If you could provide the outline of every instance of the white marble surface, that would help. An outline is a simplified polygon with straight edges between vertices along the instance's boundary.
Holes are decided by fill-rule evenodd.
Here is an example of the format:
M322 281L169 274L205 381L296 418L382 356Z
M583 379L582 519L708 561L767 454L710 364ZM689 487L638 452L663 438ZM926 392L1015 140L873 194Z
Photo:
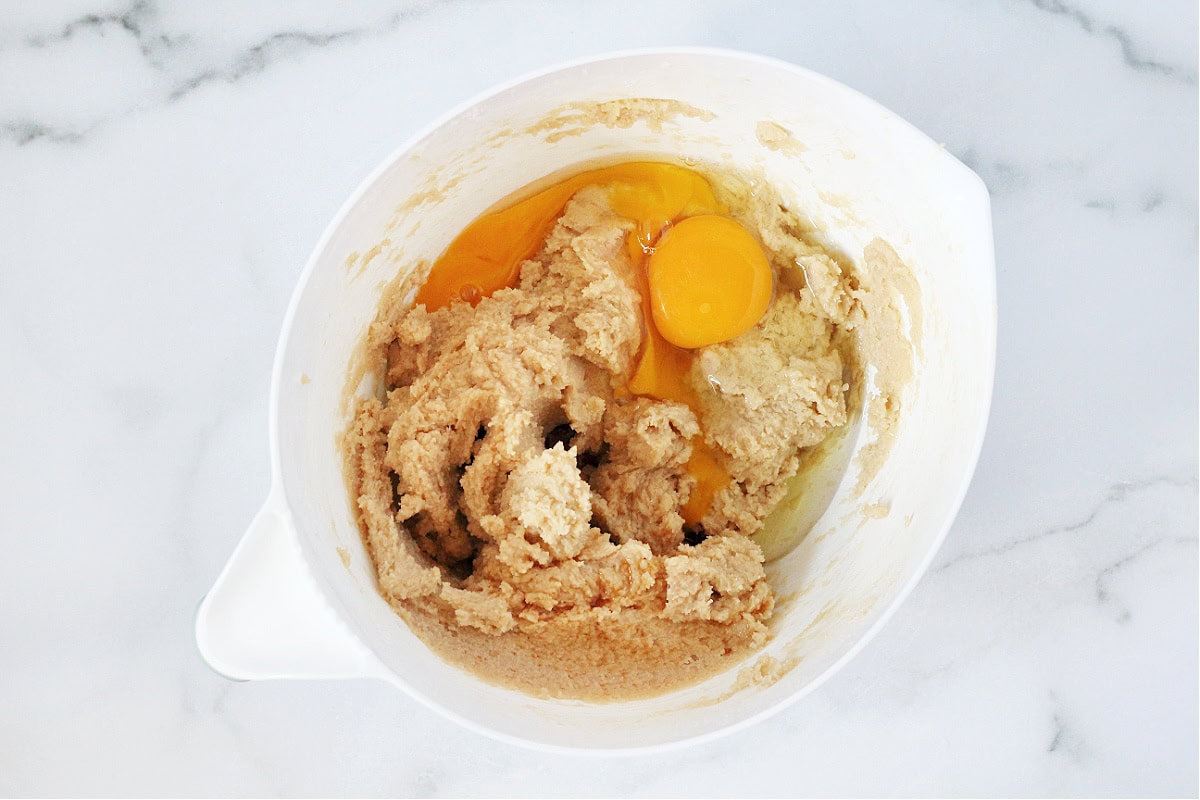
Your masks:
M791 795L1084 795L1197 793L1197 26L1195 3L1082 0L844 3L529 2L191 3L2 0L0 11L0 527L0 794ZM323 226L360 179L412 129L492 83L567 57L651 44L707 44L759 51L800 63L865 92L922 128L982 174L993 193L1001 310L994 416L973 487L934 568L874 643L814 696L749 731L681 753L611 762L541 755L476 737L380 683L227 683L204 667L192 646L192 613L267 490L266 402L274 342L294 280Z

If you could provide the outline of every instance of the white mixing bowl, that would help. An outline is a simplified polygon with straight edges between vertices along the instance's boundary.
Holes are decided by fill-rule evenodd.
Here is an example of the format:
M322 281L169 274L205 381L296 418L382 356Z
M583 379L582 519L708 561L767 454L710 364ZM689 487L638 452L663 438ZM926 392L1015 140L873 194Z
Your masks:
M401 146L362 184L325 231L300 279L283 327L274 369L270 423L274 489L198 612L195 634L203 657L218 671L235 679L377 677L479 732L548 749L621 753L696 741L749 724L805 695L847 662L882 625L928 566L963 500L982 443L994 374L995 279L988 195L979 178L923 134L870 100L824 77L778 60L720 50L674 49L610 55L555 68L498 88L450 113ZM606 704L545 700L493 686L443 662L415 637L379 595L343 480L337 437L348 419L343 394L350 355L373 317L383 284L421 261L432 261L464 225L496 201L542 175L623 154L713 162L739 169L762 169L781 194L823 229L831 243L854 258L876 235L892 243L921 285L920 348L891 454L863 492L857 492L852 469L840 477L831 504L798 547L768 566L780 602L765 651L699 685L652 699ZM693 109L654 120L631 113L604 118L586 104L634 98L670 99ZM763 121L791 131L791 139L766 148L755 131ZM859 447L874 435L865 425L856 439Z

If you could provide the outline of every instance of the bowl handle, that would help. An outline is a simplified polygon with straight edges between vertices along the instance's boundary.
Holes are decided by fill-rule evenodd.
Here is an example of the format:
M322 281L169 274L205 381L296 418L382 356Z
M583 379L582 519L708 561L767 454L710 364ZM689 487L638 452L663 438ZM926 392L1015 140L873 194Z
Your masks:
M273 491L250 525L218 579L198 607L195 623L196 642L202 658L219 674L235 680L286 678L320 678L380 677L387 671L340 619L320 591L303 558L289 512L278 491Z

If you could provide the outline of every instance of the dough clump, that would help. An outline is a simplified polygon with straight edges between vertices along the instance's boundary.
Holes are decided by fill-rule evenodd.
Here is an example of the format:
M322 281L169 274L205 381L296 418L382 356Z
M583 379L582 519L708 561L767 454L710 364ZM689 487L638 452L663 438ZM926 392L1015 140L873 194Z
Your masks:
M754 536L798 469L800 451L817 443L847 419L846 386L838 326L854 322L856 286L826 257L788 236L789 214L777 202L750 209L741 221L759 234L778 272L777 295L760 325L734 340L699 350L690 377L702 404L699 415L686 405L630 395L623 387L636 362L643 335L637 283L624 244L632 224L613 212L601 187L588 187L572 198L535 257L523 263L518 284L471 305L458 302L433 312L406 305L400 287L387 294L364 344L382 385L379 395L358 400L345 443L349 482L382 594L417 634L443 657L491 681L543 696L604 700L651 695L702 680L765 644L774 600ZM731 478L698 526L686 526L681 511L696 483L686 469L698 436L722 458ZM807 262L823 282L811 288L801 275Z

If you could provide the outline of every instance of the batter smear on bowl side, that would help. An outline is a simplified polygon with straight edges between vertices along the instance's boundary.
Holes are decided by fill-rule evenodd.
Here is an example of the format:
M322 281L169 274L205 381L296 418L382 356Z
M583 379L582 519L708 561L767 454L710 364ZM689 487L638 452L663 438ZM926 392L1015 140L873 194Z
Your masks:
M633 162L583 172L478 218L456 239L424 278L411 305L412 278L387 290L364 346L381 391L358 401L345 443L348 478L382 595L424 641L444 658L493 682L543 696L606 700L652 695L691 684L729 667L765 643L774 599L763 569L763 552L753 539L799 468L801 453L847 422L849 332L861 316L863 289L830 256L804 237L798 220L768 187L666 164Z

